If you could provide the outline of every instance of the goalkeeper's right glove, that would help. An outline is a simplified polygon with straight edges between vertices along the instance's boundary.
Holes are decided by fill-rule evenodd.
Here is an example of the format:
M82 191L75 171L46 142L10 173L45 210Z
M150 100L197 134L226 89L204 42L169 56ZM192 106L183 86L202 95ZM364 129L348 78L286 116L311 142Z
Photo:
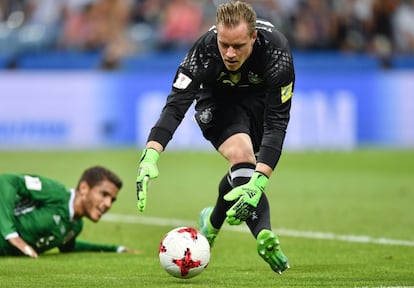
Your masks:
M143 151L139 165L138 173L136 178L137 196L138 201L137 206L142 213L145 209L147 196L147 192L148 186L150 179L154 179L154 178L158 177L159 173L157 165L158 157L159 159L159 154L156 150L151 148L148 148Z
M268 177L261 173L256 171L253 174L249 182L243 185L237 187L233 189L228 193L224 195L224 200L229 201L236 201L234 205L229 209L227 210L226 215L227 215L226 220L230 225L239 225L243 221L245 221L252 216L254 210L257 206L268 182Z

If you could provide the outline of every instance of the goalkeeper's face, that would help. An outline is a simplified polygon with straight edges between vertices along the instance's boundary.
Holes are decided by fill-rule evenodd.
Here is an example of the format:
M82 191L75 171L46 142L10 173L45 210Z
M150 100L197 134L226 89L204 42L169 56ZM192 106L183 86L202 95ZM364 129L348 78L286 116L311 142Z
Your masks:
M224 64L229 71L237 71L244 63L248 59L252 52L254 43L257 37L257 32L249 33L248 26L246 22L240 22L238 25L229 27L221 23L217 25L217 41L219 50Z
M81 184L87 186L83 189L89 190L84 194L82 194L82 199L84 215L85 216L94 222L98 222L103 215L110 209L118 194L119 190L113 183L107 180L103 180L93 187L89 187L87 183Z

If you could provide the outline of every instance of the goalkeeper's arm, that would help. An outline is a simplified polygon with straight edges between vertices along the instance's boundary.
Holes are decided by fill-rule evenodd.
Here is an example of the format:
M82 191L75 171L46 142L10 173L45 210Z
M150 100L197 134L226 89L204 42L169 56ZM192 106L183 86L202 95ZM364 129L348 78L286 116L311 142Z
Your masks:
M268 165L264 163L259 163L261 162L257 163L255 171L259 172L264 175L270 178L271 174L273 173L273 169Z
M152 149L156 150L159 154L162 152L163 152L164 148L159 142L151 140L147 142L146 147L148 149Z

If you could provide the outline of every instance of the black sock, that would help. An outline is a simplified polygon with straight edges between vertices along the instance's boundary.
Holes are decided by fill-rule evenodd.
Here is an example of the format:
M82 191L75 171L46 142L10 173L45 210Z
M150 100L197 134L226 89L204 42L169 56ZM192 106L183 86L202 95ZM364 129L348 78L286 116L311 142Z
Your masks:
M210 221L211 225L215 228L220 229L226 217L226 212L234 203L234 201L230 202L223 199L224 195L231 191L234 187L242 185L249 181L255 169L255 165L250 163L240 163L231 167L230 172L225 175L222 179L219 185L219 193L217 201L213 211L210 217Z
M260 231L264 229L268 229L271 230L270 215L270 209L268 200L265 194L263 193L257 207L256 208L253 212L252 216L248 219L246 220L246 224L247 224L251 232L254 236L256 238Z
M210 217L210 221L211 225L215 228L220 229L226 217L226 211L234 204L231 202L225 201L223 198L225 194L226 194L232 190L231 182L229 173L227 173L222 179L219 185L219 189L218 190L219 194L217 199L216 204L212 212Z

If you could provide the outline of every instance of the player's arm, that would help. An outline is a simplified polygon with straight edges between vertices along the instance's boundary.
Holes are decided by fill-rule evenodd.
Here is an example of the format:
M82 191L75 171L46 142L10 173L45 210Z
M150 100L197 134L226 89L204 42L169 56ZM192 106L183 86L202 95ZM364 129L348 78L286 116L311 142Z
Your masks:
M291 103L295 84L295 75L292 55L286 46L286 50L272 53L268 55L268 58L265 77L264 76L267 88L266 95L266 104L264 114L264 132L257 162L265 164L274 170L279 160L282 150L287 128L290 118ZM285 57L279 57L280 52Z
M289 120L290 120L290 116L291 98L284 103L279 104L271 103L267 103L267 109L265 112L264 133L258 156L256 170L263 172L263 174L269 176L276 167L281 155L284 141Z
M273 171L272 167L271 167L268 165L267 164L258 162L256 165L256 167L255 171L259 172L264 175L268 178L270 177Z
M158 120L150 132L146 146L141 155L136 181L137 201L137 206L139 211L144 212L146 205L148 187L151 179L157 178L159 174L157 164L160 154L166 147L185 115L194 100L195 90L194 82L191 77L186 75L183 69L179 68L176 74L172 90L167 99L166 103Z
M146 145L146 149L152 149L156 150L160 155L162 151L163 153L164 148L159 142L155 141L148 141L148 143Z
M28 244L16 233L17 234L11 235L7 239L10 244L11 245L15 247L24 255L26 255L32 258L37 258L38 256L37 252Z
M215 44L214 32L210 32L201 37L190 49L185 56L177 70L172 83L171 90L167 98L159 118L151 130L147 142L147 148L153 148L159 153L165 149L184 117L189 108L193 103L200 89L202 83L215 80L215 75L218 73L217 68L213 63L216 56L211 53L209 46L213 40Z
M82 240L74 239L58 247L59 251L63 253L76 252L106 252L129 253L133 253L137 254L141 252L140 251L123 246L117 245L103 244L86 241Z
M36 251L21 238L14 223L15 223L13 213L16 198L19 190L23 190L23 179L18 175L6 174L8 175L2 174L4 175L0 175L0 189L1 193L0 202L0 232L1 236L9 242L12 246L17 248L23 254L34 258L38 258Z
M11 235L17 235L17 229L14 223L14 219L13 212L15 204L15 200L17 197L19 186L19 179L17 175L4 175L0 175L0 189L1 193L0 202L0 229L1 237L6 239Z
M37 203L46 203L49 201L55 201L56 197L60 197L59 191L66 191L63 185L53 180L31 175L9 174L0 175L0 189L1 193L0 202L0 230L1 236L25 255L36 258L38 255L33 247L27 243L33 243L30 235L25 230L19 231L15 221L14 210L19 211L19 207L15 207L16 203L15 204L16 199L32 199ZM38 218L29 220L26 218L24 222L20 221L20 229L24 229L24 227L29 227L33 225L37 225ZM31 207L25 207L31 209L37 209L34 205ZM49 189L52 187L57 187L63 189Z
M177 70L172 84L171 91L167 98L165 105L158 120L152 128L148 137L147 145L142 154L139 166L138 175L136 181L137 187L138 207L139 211L144 211L146 204L148 186L150 179L158 177L158 170L156 164L160 154L166 147L180 124L189 108L196 98L197 93L200 89L201 85L209 78L215 79L215 65L211 65L218 56L209 49L211 43L215 43L215 33L211 31L202 36L190 49L185 56Z

